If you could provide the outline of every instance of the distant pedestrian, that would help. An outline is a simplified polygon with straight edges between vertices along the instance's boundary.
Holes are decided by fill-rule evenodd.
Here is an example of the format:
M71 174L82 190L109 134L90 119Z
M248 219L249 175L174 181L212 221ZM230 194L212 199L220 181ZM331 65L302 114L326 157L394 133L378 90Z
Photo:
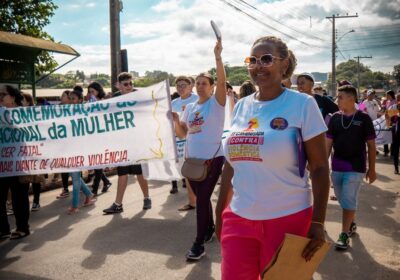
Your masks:
M313 93L314 79L313 75L309 73L303 73L299 75L298 74L297 81L298 91L308 94L314 97L317 103L323 117L326 122L328 122L326 118L328 114L332 114L338 111L339 109L337 105L330 99L325 96L318 95Z
M26 176L12 176L8 177L0 177L0 239L8 238L13 239L19 239L27 236L30 234L29 219L30 214L29 207L29 182L26 182ZM5 107L10 109L23 106L23 96L17 88L9 85L0 86L0 107ZM8 221L6 203L9 190L11 190L12 202L16 225L16 229L12 232Z
M381 107L379 103L375 98L376 93L375 90L372 89L367 91L367 99L363 101L364 109L365 107L364 111L369 115L372 120L376 120L379 116L379 112L381 111Z
M243 82L240 87L239 92L239 99L241 99L252 94L256 92L256 88L252 81L248 80L244 82ZM286 79L289 80L290 82L290 79Z
M94 178L92 186L92 191L95 196L97 196L100 182L101 180L103 183L103 187L101 191L103 193L107 192L109 188L110 188L112 184L108 178L106 176L103 171L103 169L95 169L94 172ZM97 82L93 82L88 85L88 102L94 102L99 101L105 99L106 94L102 86Z
M78 208L80 191L82 190L85 196L85 200L84 201L83 206L88 206L93 205L96 200L94 198L94 194L90 190L83 180L81 176L81 172L76 171L69 173L72 179L73 190L72 195L72 205L68 210L68 214L74 214L78 212ZM69 94L69 104L79 104L83 103L83 96L82 92L78 91L71 91Z
M373 183L376 179L375 164L376 151L375 142L376 137L374 127L371 118L365 113L356 109L354 105L357 103L357 91L352 85L346 85L338 88L338 103L340 111L334 114L329 123L326 141L328 154L330 154L333 147L332 166L332 183L334 187L335 194L343 211L342 220L342 230L335 245L337 249L347 249L349 244L349 239L355 232L357 227L355 221L355 216L358 204L358 196L364 177L369 180L369 183ZM368 166L366 163L368 159Z

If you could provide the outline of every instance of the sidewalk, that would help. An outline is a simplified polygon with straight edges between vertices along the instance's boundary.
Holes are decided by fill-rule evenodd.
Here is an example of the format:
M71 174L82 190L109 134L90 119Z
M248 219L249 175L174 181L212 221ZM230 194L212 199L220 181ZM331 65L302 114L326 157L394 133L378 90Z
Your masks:
M55 199L60 189L52 190L41 194L41 211L31 213L30 221L32 232L30 236L19 241L1 241L0 246L0 279L184 279L195 280L220 279L220 263L219 244L215 241L206 245L206 255L199 263L186 263L184 255L191 245L195 234L195 211L181 213L175 210L186 202L186 190L179 188L179 194L169 195L170 185L160 182L150 182L150 192L153 202L153 209L146 211L142 210L142 194L136 181L131 178L124 199L124 211L121 215L103 216L102 209L110 206L115 197L117 176L111 178L113 185L108 193L100 195L95 206L81 209L78 214L72 216L66 215L71 198L59 200ZM379 175L377 181L372 185L363 185L360 196L360 205L357 219L358 225L358 232L351 242L351 248L345 252L338 252L332 249L314 277L315 280L322 279L359 280L371 279L400 280L400 175L393 175L393 168L389 159L378 156L377 171ZM329 240L335 241L340 231L341 211L336 201L329 201L327 220L326 226ZM13 226L15 220L10 219ZM213 195L214 203L217 197Z

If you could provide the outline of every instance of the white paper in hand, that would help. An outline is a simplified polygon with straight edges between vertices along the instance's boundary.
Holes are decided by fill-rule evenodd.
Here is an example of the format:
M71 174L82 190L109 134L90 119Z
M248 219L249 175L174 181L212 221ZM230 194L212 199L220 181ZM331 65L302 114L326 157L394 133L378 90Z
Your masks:
M216 37L219 41L221 38L221 33L218 27L215 23L215 22L211 20L211 22L210 22L215 34Z

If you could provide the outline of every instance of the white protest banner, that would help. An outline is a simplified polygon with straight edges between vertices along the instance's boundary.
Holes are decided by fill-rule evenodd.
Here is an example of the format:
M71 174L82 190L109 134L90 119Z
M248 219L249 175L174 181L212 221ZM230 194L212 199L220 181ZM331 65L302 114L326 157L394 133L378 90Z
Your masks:
M373 121L373 124L375 129L376 137L375 141L376 145L382 145L391 144L392 142L392 133L390 129L388 128L386 120L384 115L379 118Z
M67 172L125 165L161 160L175 160L176 156L175 138L170 113L169 82L165 81L150 87L141 89L131 93L93 103L26 107L8 109L0 107L0 177L31 174Z
M183 177L181 174L181 167L182 167L185 155L185 151L186 139L181 139L177 138L176 143L178 162L173 161L153 162L143 165L143 174L146 179L152 180L169 181L183 179ZM226 138L226 136L229 131L231 123L231 117L233 108L235 104L233 98L227 98L227 102L225 108L225 115L224 132L222 136L222 140Z

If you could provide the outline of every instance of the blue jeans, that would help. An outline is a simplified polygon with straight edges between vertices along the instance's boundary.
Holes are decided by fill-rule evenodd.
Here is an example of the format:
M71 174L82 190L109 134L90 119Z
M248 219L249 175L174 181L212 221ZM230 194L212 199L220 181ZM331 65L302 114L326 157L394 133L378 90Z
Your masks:
M73 191L72 192L72 206L73 208L77 208L79 203L79 195L81 188L86 197L88 197L93 195L88 186L86 185L81 177L81 172L71 172L70 175L72 178Z
M340 205L343 209L350 210L356 210L357 208L359 191L365 174L357 172L342 172L332 171L332 183L334 187L334 191Z

